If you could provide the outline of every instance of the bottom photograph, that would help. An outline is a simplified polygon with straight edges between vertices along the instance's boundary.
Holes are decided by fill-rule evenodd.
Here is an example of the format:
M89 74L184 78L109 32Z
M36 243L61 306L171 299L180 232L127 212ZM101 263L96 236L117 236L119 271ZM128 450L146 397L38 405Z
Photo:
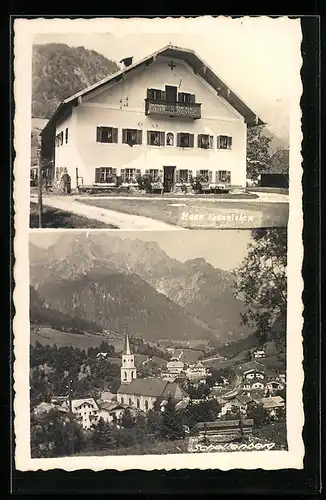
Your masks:
M287 228L197 231L31 231L29 245L30 279L30 443L32 458L120 455L155 455L217 452L287 450L286 405L286 382Z

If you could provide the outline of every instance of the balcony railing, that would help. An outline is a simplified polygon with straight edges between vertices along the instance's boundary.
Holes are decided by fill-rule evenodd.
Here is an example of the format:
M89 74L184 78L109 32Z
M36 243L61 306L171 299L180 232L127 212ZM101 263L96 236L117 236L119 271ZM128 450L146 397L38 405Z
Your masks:
M150 99L145 99L145 115L163 115L173 117L187 117L193 119L201 119L201 103L195 103L179 102L162 100Z

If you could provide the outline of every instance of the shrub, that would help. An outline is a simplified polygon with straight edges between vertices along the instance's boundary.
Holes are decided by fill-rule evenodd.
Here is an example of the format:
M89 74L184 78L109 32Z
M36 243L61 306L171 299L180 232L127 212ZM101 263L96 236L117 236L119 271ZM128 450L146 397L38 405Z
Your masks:
M152 184L153 180L151 176L148 174L143 174L145 175L141 175L137 176L137 180L136 178L140 190L143 190L147 192L145 193L151 193L152 191Z
M186 184L182 183L181 186L181 190L185 195L188 191L188 188Z
M202 193L202 178L201 176L197 176L192 179L192 189L197 192Z

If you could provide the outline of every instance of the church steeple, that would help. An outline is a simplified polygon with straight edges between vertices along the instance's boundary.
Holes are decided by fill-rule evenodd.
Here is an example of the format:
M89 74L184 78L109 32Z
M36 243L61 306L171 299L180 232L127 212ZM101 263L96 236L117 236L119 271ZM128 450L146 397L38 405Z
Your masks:
M132 354L130 346L130 342L128 333L125 334L124 345L122 354L121 375L121 384L128 384L137 377L136 369L134 359L134 354Z

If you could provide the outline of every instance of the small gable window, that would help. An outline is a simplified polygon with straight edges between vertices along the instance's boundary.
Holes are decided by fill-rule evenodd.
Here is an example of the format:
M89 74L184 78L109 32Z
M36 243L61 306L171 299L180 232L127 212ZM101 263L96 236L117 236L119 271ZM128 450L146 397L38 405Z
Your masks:
M220 149L227 149L231 150L232 148L232 137L223 135L219 135L221 136L217 136L217 148Z

